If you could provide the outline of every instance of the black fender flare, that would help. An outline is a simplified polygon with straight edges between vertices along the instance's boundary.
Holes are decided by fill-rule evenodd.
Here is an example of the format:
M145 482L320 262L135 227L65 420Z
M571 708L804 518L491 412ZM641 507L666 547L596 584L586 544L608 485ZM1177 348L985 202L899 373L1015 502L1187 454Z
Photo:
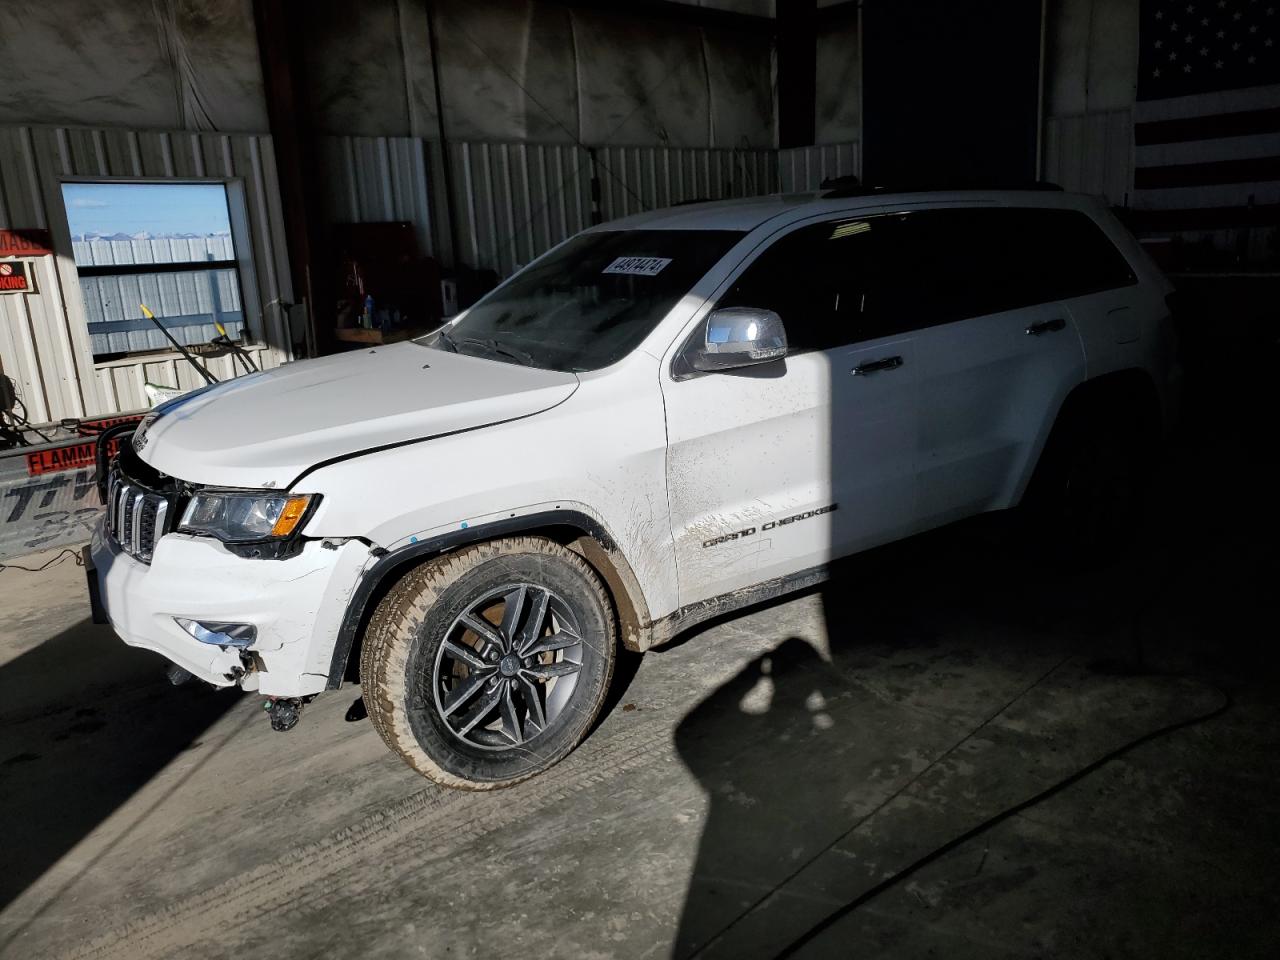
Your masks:
M1056 467L1057 460L1094 417L1130 416L1152 433L1146 438L1149 454L1170 427L1165 421L1158 390L1149 372L1140 368L1124 368L1079 383L1070 390L1056 410L1052 424L1037 454L1025 483L1020 502L1030 502L1040 495L1043 485Z
M326 687L331 690L340 688L356 641L383 595L409 569L432 557L456 548L509 536L558 530L576 533L569 541L602 576L617 608L624 644L630 649L642 650L647 647L652 623L639 583L613 537L597 519L581 511L558 508L515 516L487 523L461 528L411 543L393 551L375 550L376 562L365 570L350 596L333 649Z

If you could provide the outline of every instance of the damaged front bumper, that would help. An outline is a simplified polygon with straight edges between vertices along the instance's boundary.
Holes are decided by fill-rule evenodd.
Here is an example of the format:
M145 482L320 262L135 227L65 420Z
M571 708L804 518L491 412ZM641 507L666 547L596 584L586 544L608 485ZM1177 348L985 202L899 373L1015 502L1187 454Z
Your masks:
M303 697L325 690L335 640L350 596L370 556L369 547L360 541L307 541L296 555L281 559L250 559L234 555L216 540L173 533L159 539L151 564L142 563L117 548L98 526L88 552L95 620L102 615L126 644L155 651L199 678L218 686L237 685L275 697ZM244 649L201 642L179 624L179 620L252 624L257 630L253 643Z

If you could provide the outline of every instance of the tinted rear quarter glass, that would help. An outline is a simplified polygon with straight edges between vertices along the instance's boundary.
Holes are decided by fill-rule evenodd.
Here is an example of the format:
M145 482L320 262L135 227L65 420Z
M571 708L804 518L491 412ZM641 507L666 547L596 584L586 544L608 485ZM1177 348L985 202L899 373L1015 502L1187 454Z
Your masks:
M919 212L901 216L896 268L891 271L917 326L948 322L1051 302L1136 283L1136 279L1127 262L1103 232L1086 214L1075 210L1023 208L978 208Z
M1046 292L1056 294L1056 299L1063 299L1126 286L1137 283L1137 277L1127 261L1099 226L1083 212L1069 210L1029 211L1040 218L1040 230L1046 239L1043 257L1049 266Z

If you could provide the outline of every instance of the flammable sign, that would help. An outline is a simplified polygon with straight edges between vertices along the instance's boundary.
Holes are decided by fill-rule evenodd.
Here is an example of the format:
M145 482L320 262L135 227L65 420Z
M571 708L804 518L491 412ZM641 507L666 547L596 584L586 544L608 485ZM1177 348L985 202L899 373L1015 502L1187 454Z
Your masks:
M0 261L0 293L28 293L32 291L27 262L11 260Z

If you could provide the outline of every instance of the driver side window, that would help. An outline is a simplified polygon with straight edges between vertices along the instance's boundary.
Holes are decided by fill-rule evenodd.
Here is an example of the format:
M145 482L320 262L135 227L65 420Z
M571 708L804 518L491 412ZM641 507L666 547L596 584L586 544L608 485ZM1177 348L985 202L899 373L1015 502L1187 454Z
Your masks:
M874 317L878 293L871 287L877 271L874 235L878 234L874 218L857 218L806 226L778 239L749 266L720 300L717 307L743 306L774 310L782 319L787 331L789 353L831 349L880 335Z

